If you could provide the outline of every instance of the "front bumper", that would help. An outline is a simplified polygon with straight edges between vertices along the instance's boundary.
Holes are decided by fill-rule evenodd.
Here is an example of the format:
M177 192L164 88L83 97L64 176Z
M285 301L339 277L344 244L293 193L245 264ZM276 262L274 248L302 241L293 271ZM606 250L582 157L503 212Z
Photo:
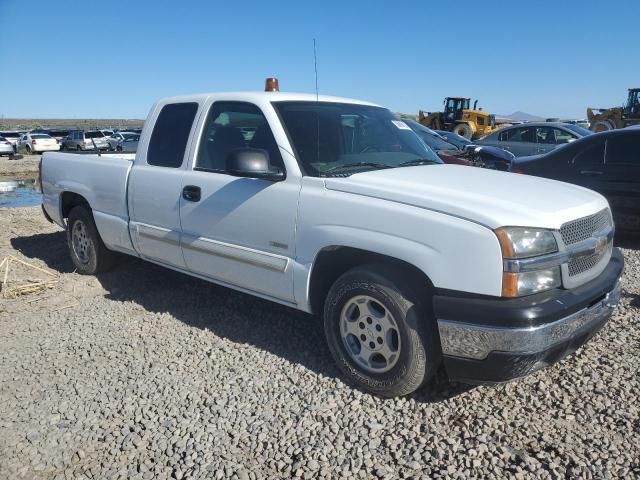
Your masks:
M621 288L619 278L623 270L623 258L619 250L615 249L605 270L595 279L577 288L569 290L557 289L530 296L512 299L465 296L453 294L435 295L434 302L445 368L451 380L473 383L498 383L525 376L539 369L554 363L576 350L593 336L607 321L619 300Z

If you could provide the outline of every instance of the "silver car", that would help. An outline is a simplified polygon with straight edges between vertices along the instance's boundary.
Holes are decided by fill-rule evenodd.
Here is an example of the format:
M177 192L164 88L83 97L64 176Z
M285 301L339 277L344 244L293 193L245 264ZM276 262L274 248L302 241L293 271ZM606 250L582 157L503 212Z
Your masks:
M135 153L138 147L139 140L140 136L139 134L127 134L123 140L116 146L116 150L122 152L131 153Z
M89 131L82 131L79 130L70 132L63 142L63 150L95 150L96 147L100 150L109 150L109 145L103 133L99 130Z
M477 145L484 145L495 146L512 152L516 157L540 154L546 153L561 145L569 143L579 138L592 134L592 132L576 125L546 122L530 123L504 128L474 142Z
M139 135L134 132L125 131L120 132L115 132L106 139L109 145L109 150L117 150L117 146L123 142L127 137L134 135Z

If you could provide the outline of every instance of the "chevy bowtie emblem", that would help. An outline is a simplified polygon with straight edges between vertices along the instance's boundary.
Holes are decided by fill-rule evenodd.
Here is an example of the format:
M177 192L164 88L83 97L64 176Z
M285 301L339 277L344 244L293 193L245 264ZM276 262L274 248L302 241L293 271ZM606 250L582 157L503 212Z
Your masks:
M599 255L600 255L604 254L607 248L608 244L607 234L600 233L598 234L594 234L594 237L596 241L595 249L595 253Z

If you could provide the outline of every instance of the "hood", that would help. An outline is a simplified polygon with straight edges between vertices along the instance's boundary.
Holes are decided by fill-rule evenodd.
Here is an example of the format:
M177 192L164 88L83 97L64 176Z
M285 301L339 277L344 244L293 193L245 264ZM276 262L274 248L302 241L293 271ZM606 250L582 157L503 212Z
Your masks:
M370 171L356 174L344 178L326 178L325 187L331 190L383 199L436 211L470 220L493 229L503 226L524 226L557 229L565 222L593 214L608 206L607 201L597 193L581 187L553 180L486 169L472 168L456 165L429 165Z

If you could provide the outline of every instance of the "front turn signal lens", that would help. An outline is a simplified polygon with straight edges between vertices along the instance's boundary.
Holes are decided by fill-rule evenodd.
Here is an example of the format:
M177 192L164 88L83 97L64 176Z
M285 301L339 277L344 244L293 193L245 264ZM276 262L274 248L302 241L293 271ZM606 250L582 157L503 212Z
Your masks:
M522 272L518 273L508 272L503 272L502 296L511 298L525 295L529 295L561 286L561 271L559 266L542 270Z

